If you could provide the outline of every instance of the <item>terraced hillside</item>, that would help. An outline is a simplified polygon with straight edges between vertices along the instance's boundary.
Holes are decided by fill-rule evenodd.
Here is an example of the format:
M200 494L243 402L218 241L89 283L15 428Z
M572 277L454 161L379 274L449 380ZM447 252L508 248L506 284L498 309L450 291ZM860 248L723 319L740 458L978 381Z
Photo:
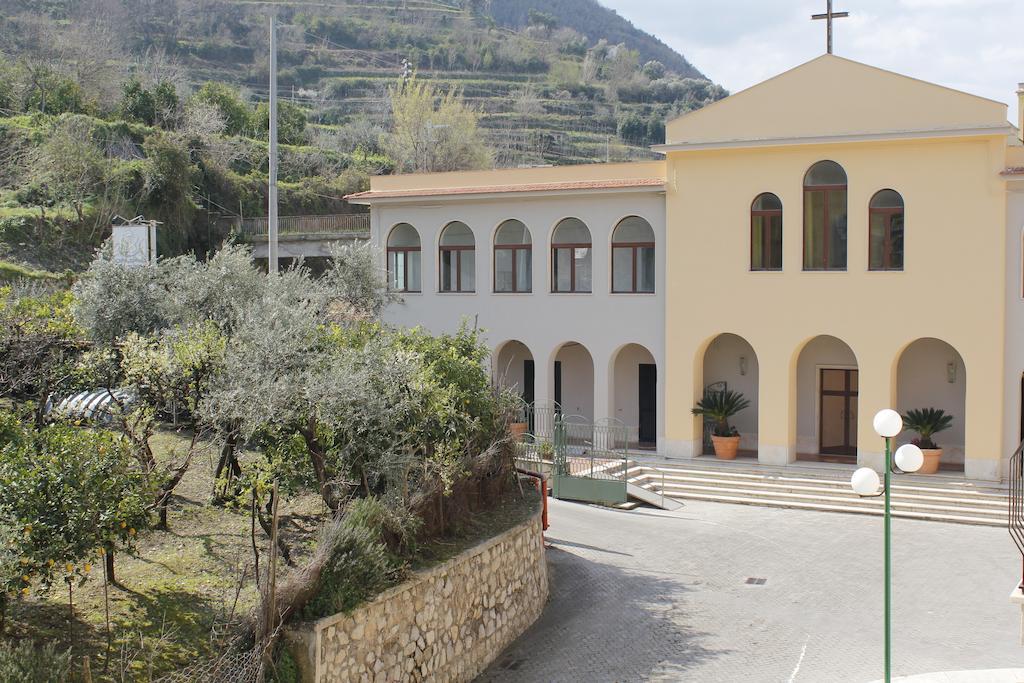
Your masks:
M306 108L314 125L331 129L366 120L372 125L386 126L386 88L411 70L448 88L457 87L478 108L498 165L616 160L652 157L646 146L663 140L663 119L722 97L725 91L705 79L685 58L593 0L494 0L330 0L300 1L276 3L281 26L279 83L286 98ZM83 0L4 0L0 5L5 35L23 37L41 24L67 25L88 13L91 22L103 17L124 41L110 56L123 59L127 71L140 67L139 55L164 54L176 64L178 80L193 88L213 79L245 87L255 101L267 98L267 4L227 0ZM8 39L2 49L16 56L20 41Z
M0 0L0 265L0 281L79 270L108 235L115 217L143 216L162 222L161 254L205 253L227 236L222 227L267 214L269 13L277 16L280 141L280 212L295 216L351 213L342 197L367 187L371 174L645 159L655 156L648 147L663 140L665 119L725 96L724 89L708 81L681 56L592 0L159 0Z

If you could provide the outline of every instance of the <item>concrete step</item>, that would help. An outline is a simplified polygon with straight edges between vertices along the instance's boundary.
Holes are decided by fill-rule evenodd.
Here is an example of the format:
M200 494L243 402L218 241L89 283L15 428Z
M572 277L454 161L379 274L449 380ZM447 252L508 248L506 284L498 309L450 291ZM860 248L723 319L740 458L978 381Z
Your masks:
M728 495L706 492L688 492L672 496L680 500L703 500L703 501L810 510L856 514L864 514L881 516L885 511L880 507L860 507L816 501L811 503L767 498L753 498L745 496ZM901 510L893 509L892 517L965 524L992 526L1006 526L1005 518L998 520L992 517L940 512L927 512L912 510Z
M786 472L762 471L756 468L742 469L669 466L653 466L644 464L630 463L630 474L638 470L648 472L665 473L665 476L699 476L758 481L775 480L824 486L847 487L854 468L847 470L833 469L826 472L810 473L794 468ZM932 489L938 491L960 490L1005 497L1008 490L1006 486L995 482L974 482L947 475L906 475L900 474L895 485L901 488ZM614 471L622 472L620 468Z
M855 468L763 468L759 465L737 466L735 462L670 464L630 461L628 468L628 483L675 500L698 500L860 514L882 515L885 509L882 498L860 498L849 488L849 476ZM998 483L974 482L953 476L941 475L899 475L892 485L892 513L896 517L981 525L1003 526L1007 523L1008 488ZM624 469L621 464L606 469L608 474L621 474Z
M679 486L740 489L760 492L801 493L826 497L838 496L845 497L856 497L846 482L841 486L828 486L805 484L772 478L761 480L741 480L723 477L669 476L661 477L660 473L645 471L638 475L633 471L630 481L649 483L656 488L664 487L668 490ZM933 488L909 487L893 485L892 499L908 503L938 504L996 509L1005 513L1008 498L1004 495L978 494L956 490L945 490Z
M882 510L884 504L881 498L861 498L852 493L848 496L822 496L813 494L795 493L763 492L746 489L736 489L720 487L666 486L665 495L675 499L692 497L698 495L722 495L761 501L794 502L804 504L838 505L849 508ZM961 515L998 520L1006 523L1007 509L982 508L967 506L954 506L941 504L913 503L892 499L892 510L912 512Z

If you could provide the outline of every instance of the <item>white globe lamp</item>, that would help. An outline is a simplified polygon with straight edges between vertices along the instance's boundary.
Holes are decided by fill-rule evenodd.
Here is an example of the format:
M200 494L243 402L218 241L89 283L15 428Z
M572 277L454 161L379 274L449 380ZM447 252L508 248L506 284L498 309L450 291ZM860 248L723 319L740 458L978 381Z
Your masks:
M878 473L868 467L863 467L856 470L851 478L851 486L858 495L867 496L876 494L880 485L880 479Z
M920 448L913 444L906 444L899 447L896 451L894 457L896 466L904 472L910 473L918 471L924 463L924 457Z
M875 414L873 421L873 428L878 435L887 438L895 437L903 430L903 422L901 416L897 411L890 409L884 409Z

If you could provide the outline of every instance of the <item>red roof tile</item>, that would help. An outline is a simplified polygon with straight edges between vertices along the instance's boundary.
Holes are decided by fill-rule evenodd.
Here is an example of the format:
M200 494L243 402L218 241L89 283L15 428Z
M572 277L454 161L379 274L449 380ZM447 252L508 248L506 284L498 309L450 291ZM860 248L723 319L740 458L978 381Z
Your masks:
M538 192L631 188L642 187L661 187L666 183L664 178L637 178L608 180L516 184L485 186L430 188L393 190L374 190L347 195L345 200L460 195L503 193Z

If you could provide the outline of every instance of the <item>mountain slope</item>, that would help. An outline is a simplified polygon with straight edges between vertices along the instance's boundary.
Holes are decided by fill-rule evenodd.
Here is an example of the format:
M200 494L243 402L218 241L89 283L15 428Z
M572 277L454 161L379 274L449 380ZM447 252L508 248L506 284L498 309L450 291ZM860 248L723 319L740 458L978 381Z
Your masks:
M705 78L686 58L655 37L637 28L613 10L602 6L595 0L498 0L490 5L489 13L499 24L518 29L529 25L530 10L543 12L555 18L560 25L576 30L594 42L603 38L612 44L624 43L630 48L639 51L642 61L655 60L660 61L670 70L684 77L699 79Z

